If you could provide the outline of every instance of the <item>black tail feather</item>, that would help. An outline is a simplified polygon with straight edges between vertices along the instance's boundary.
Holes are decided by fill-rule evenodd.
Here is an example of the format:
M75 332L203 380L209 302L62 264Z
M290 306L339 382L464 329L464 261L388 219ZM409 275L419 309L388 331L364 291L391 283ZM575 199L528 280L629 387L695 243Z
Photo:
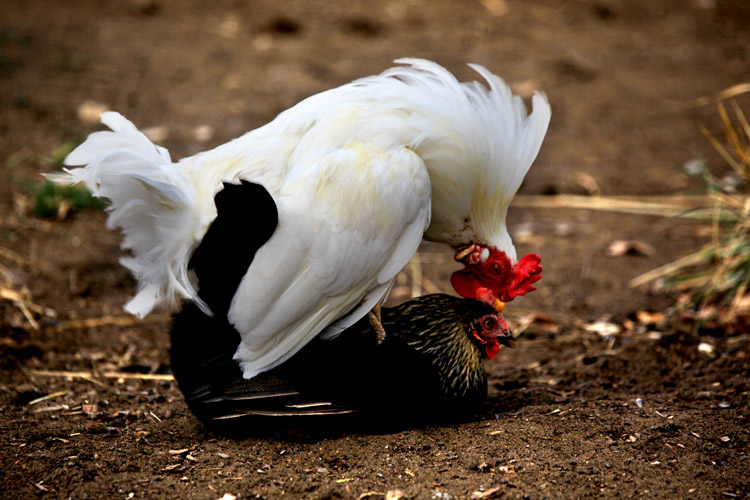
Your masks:
M217 215L193 254L188 266L195 271L198 281L200 298L206 302L217 317L226 317L233 297L241 281L253 260L256 253L271 237L276 229L278 221L278 212L274 200L263 186L244 181L239 184L225 183L223 189L215 197Z

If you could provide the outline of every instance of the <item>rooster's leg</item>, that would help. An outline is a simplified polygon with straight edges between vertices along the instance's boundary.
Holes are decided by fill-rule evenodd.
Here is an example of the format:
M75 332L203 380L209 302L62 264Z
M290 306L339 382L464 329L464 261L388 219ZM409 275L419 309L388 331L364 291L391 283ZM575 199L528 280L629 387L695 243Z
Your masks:
M376 335L377 344L382 343L386 336L386 333L382 324L381 317L381 307L378 303L368 314L369 320L371 325L375 331Z

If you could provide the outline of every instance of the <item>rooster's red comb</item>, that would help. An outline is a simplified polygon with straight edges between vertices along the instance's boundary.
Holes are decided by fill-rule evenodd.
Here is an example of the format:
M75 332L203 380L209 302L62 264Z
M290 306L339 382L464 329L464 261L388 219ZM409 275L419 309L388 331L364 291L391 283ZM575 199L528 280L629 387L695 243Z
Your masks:
M509 282L506 294L500 299L506 302L511 300L517 296L526 294L537 289L532 285L541 279L542 267L540 264L541 258L536 254L527 254L517 262L513 269Z

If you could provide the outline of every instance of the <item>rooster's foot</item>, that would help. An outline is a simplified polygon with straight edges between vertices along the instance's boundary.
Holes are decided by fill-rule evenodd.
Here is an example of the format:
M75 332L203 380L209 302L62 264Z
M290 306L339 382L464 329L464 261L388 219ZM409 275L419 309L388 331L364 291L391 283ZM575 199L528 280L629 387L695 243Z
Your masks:
M376 334L376 338L377 344L382 343L386 336L385 330L382 324L381 315L381 307L378 303L368 314L370 323Z

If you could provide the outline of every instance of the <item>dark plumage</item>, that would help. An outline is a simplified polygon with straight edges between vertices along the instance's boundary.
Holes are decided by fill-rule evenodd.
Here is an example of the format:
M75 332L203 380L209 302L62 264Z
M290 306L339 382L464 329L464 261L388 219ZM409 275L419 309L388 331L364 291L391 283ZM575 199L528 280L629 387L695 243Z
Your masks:
M172 333L172 366L174 374L192 411L204 422L219 423L233 421L248 422L246 417L327 415L361 413L400 419L408 415L442 417L470 414L479 408L487 393L487 382L482 360L497 342L509 345L513 343L504 321L486 303L438 294L415 298L396 307L382 309L382 321L388 335L382 344L376 345L374 332L367 319L361 320L332 341L315 340L283 365L248 380L243 379L238 364L232 360L240 335L225 321L207 316L191 304L175 317Z
M194 251L188 265L195 273L199 283L199 296L208 305L215 316L226 317L233 297L241 280L252 262L258 249L270 239L277 227L278 217L277 207L267 190L262 186L242 180L240 184L225 183L214 199L218 215L209 227L200 244Z

